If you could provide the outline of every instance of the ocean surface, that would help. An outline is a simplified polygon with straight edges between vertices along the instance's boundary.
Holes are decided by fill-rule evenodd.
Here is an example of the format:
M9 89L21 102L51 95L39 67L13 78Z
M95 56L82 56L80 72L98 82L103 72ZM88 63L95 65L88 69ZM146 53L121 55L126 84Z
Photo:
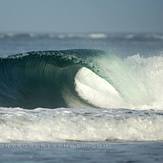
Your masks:
M162 85L163 81L163 34L155 33L120 33L116 34L102 33L81 33L71 34L59 33L47 34L25 33L0 33L0 157L0 162L10 162L14 163L21 162L42 162L46 163L55 162L114 162L118 163L123 162L133 163L140 162L163 162L163 89Z

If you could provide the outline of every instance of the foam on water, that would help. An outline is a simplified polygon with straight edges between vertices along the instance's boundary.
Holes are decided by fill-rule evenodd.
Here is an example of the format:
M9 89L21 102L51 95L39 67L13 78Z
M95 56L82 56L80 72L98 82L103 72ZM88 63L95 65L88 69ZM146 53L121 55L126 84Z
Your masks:
M92 141L117 140L142 141L149 140L163 140L163 112L149 111L138 111L121 109L117 110L95 109L84 109L60 108L52 110L40 108L32 110L27 110L19 108L0 108L0 142L23 141L64 141L69 140Z
M121 97L125 101L124 106L122 103L121 107L127 108L142 109L155 109L162 110L163 108L163 94L159 92L163 92L162 82L163 80L163 58L160 54L160 56L154 56L145 58L140 56L141 55L136 55L125 58L120 58L113 55L112 56L104 57L100 57L95 61L99 66L98 70L98 74L104 78L107 81L118 91Z

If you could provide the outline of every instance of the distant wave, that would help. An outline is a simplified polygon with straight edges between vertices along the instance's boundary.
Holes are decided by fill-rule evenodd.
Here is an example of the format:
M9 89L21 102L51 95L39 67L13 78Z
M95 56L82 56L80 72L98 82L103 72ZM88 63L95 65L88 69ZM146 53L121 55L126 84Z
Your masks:
M104 39L108 38L108 35L104 33L92 33L87 36L93 39Z
M46 38L53 39L85 39L102 40L109 40L116 41L121 40L128 41L126 40L133 41L163 41L163 34L153 33L145 34L125 33L117 33L119 34L113 33L104 33L97 32L93 33L41 33L43 34L39 33L0 33L0 39L11 38L15 38L19 39L23 38L36 39Z

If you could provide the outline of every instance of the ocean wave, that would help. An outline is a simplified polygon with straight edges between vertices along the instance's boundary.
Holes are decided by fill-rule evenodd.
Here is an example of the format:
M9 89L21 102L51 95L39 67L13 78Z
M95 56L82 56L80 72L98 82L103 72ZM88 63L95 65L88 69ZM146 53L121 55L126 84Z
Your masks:
M127 34L127 36L126 34L124 38L131 41L133 40L134 41L162 41L163 39L163 35L161 34Z
M122 58L100 50L78 49L77 50L43 51L29 52L6 57L0 59L0 142L25 141L29 141L36 142L40 141L44 142L69 141L163 141L163 93L163 89L162 85L163 77L163 55L158 56L142 57L139 54Z
M163 41L163 34L155 33L134 33L106 33L102 32L86 33L14 33L11 32L7 33L0 33L0 39L21 39L55 39L59 40L70 39L82 39L99 40L118 41Z
M0 142L25 141L29 141L36 142L41 141L45 142L72 141L154 141L163 140L163 125L162 127L163 119L163 113L150 110L151 111L138 111L123 109L119 110L93 109L75 109L69 108L47 109L39 108L32 110L27 110L20 108L0 108Z
M163 95L159 92L163 92L162 84L163 78L163 56L154 56L146 58L141 57L138 55L133 56L123 59L99 50L81 50L46 51L45 51L30 52L7 57L7 58L0 58L0 106L5 107L19 107L32 109L37 107L54 108L61 107L86 108L90 107L105 108L112 108L119 109L117 108L140 109L152 109L163 110Z
M104 39L108 37L108 35L104 33L92 33L87 36L90 37L92 39Z
M79 102L83 106L88 105L86 101L85 102L80 98L75 90L75 84L74 82L76 73L84 66L93 67L89 62L89 58L84 59L88 53L90 57L104 52L93 50L67 50L63 51L57 51L35 52L31 52L8 57L0 59L0 75L1 79L0 84L0 106L11 107L18 107L16 106L27 108L46 107L50 108L72 106L75 102L78 106Z

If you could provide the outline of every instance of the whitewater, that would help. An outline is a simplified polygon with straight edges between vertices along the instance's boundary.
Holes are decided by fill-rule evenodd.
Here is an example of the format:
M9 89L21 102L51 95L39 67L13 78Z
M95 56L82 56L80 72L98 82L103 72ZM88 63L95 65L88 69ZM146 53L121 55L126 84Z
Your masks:
M0 58L0 115L1 113L0 122L0 142L26 141L43 142L86 141L163 141L163 96L162 94L163 90L162 85L163 77L163 57L161 53L155 56L142 56L138 54L121 57L106 50L82 49L72 49L68 50L44 51L37 51L27 52Z
M39 108L32 110L27 110L19 108L0 108L0 115L1 113L0 122L1 120L0 129L1 134L0 137L0 141L3 142L26 141L29 142L54 142L77 141L112 141L116 142L123 141L159 141L163 140L163 113L158 111L140 111L123 109L118 109L114 110L110 109L97 109L93 108L89 109L71 108L67 108L47 109Z

